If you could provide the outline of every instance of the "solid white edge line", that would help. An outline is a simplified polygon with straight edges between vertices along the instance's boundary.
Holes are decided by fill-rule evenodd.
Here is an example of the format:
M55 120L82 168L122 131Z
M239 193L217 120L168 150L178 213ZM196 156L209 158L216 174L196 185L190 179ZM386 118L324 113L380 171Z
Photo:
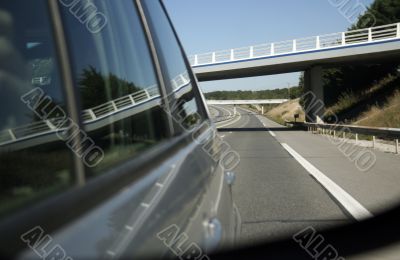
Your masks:
M346 210L350 214L358 221L368 218L372 218L373 216L371 212L370 212L355 199L349 194L329 178L325 175L309 162L288 145L284 143L280 143L312 176L339 202Z
M230 123L221 124L223 125L216 124L217 128L223 128L227 126L232 125L238 122L239 120L240 122L241 117L240 113L239 116L236 120L232 120L228 122Z
M231 117L232 115L231 111L221 106L218 106L218 107L226 112L228 112L229 116L227 117Z
M225 124L219 125L220 124L216 123L217 128L221 128L225 127L229 125L231 125L238 122L241 118L241 114L239 112L239 116L236 120L232 120Z
M267 125L263 122L262 121L258 116L257 118L260 122L265 128L268 128ZM269 134L274 137L276 137L276 135L273 131L269 130L268 129Z

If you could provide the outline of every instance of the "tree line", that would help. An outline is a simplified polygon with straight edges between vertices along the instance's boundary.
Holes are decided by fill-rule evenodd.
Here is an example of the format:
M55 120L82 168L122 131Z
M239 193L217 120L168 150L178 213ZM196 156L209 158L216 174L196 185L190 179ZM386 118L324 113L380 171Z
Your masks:
M269 90L251 91L244 91L240 90L236 91L217 91L206 93L205 94L206 99L211 100L243 100L266 99L288 99L288 98L292 99L300 97L302 93L302 89L299 87L293 87L291 88L286 88Z
M325 104L328 106L335 104L344 95L362 94L365 89L378 82L389 75L397 75L400 63L400 61L393 60L382 63L375 63L356 65L349 65L326 69L325 68L323 73L325 96ZM373 26L377 26L390 24L400 22L400 0L375 0L368 9L368 11L359 17L357 22L351 26L348 30L364 29ZM366 21L371 21L371 16L374 16L374 24L364 22ZM300 86L303 85L301 81Z

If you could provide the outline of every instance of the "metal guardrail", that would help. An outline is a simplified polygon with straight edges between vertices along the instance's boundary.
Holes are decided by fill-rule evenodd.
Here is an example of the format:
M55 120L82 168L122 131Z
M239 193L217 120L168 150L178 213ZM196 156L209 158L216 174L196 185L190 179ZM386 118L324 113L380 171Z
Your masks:
M396 139L400 139L400 129L396 128L386 128L372 127L368 127L349 125L327 124L304 123L302 123L305 127L312 128L317 128L334 131L338 132L342 132L358 134L373 136L388 138Z
M246 60L257 58L267 57L286 54L325 49L341 47L352 45L363 44L373 42L392 40L400 37L400 23L391 24L363 29L349 31L309 37L291 40L245 47L218 51L189 56L189 61L193 67L205 65L210 65L228 62Z
M356 142L359 140L358 135L364 135L373 137L373 147L375 147L376 137L379 137L385 139L390 139L394 140L395 144L396 151L397 155L400 151L399 145L400 133L400 128L386 128L372 127L368 127L349 125L327 124L305 123L300 123L310 131L315 131L317 132L322 129L322 134L333 134L335 138L337 136L342 132L345 138L346 133L354 134Z

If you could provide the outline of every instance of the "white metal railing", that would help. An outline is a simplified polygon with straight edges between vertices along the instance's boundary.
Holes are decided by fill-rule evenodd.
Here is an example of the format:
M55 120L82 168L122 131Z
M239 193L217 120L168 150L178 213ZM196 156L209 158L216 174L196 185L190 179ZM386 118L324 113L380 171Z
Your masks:
M153 85L133 93L110 101L92 108L88 109L82 111L82 119L84 123L89 123L92 121L108 117L123 110L138 106L156 97L160 97L158 85ZM52 118L52 119L34 122L26 125L0 131L0 146L4 144L11 143L26 138L31 137L45 133L56 132L68 127L64 125L60 127L61 120L65 118ZM188 72L181 73L170 81L175 91L177 91L190 83L190 78Z
M188 72L187 71L181 74L180 74L171 80L171 82L172 86L175 91L185 86L191 82Z
M257 45L233 49L224 50L189 56L189 60L192 66L194 67L202 65L207 65L258 58L293 53L300 53L305 51L325 49L331 48L379 41L383 41L400 38L400 23L391 24L369 28L335 33L292 40Z

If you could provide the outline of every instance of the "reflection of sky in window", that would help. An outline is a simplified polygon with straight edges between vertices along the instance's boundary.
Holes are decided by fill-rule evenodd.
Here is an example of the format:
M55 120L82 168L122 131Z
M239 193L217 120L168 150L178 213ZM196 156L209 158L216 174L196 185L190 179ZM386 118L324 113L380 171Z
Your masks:
M42 44L43 43L37 42L29 42L26 44L26 48L29 49L31 49L38 46Z
M169 73L170 78L173 79L177 76L186 72L187 72L187 69L183 59L183 56L172 30L168 20L165 15L158 1L146 1L146 5L149 10L148 15L150 16L156 35L152 36L157 39L159 45L162 50L168 65L167 69Z
M66 19L68 26L67 30L72 38L70 42L75 57L77 57L74 61L76 73L80 76L83 70L93 66L104 75L111 73L118 76L119 78L133 83L139 87L148 87L157 83L154 76L152 63L144 36L143 31L132 1L128 0L122 0L113 2L97 1L93 1L99 11L107 17L107 24L100 33L93 34L70 13L68 9L64 9Z

